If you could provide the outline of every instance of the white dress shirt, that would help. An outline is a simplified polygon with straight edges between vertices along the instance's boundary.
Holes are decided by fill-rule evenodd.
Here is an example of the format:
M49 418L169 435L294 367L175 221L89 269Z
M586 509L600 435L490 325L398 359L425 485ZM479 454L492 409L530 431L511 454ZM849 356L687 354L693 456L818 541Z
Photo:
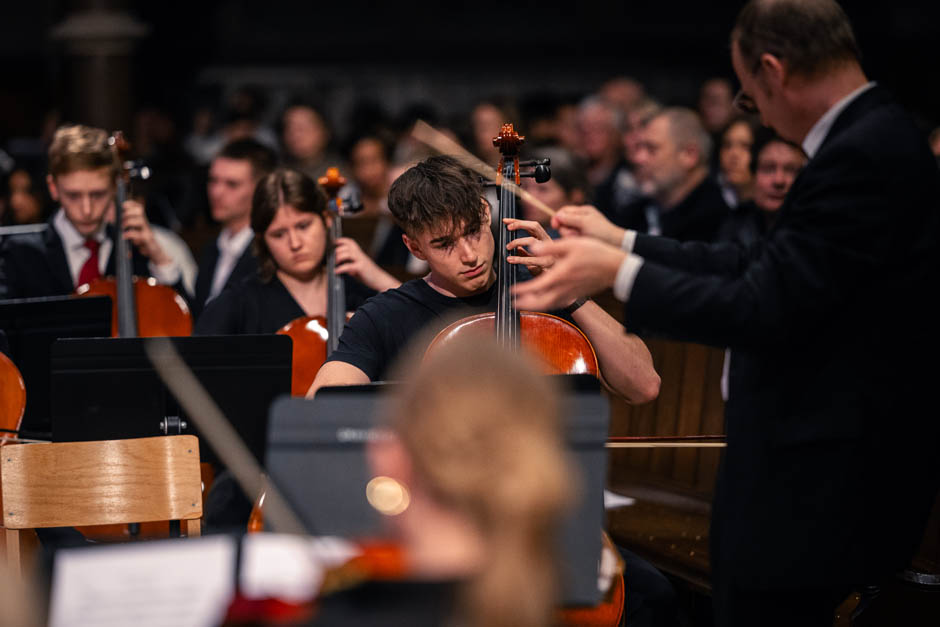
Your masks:
M78 287L77 283L82 268L91 255L91 251L85 246L86 239L93 239L99 242L98 258L99 264L99 272L104 276L113 243L106 233L104 222L98 230L88 238L82 235L78 231L65 215L64 210L60 208L53 218L53 226L62 241L71 276L73 286Z
M233 234L225 228L217 238L217 245L219 249L219 258L215 268L209 293L206 302L210 301L222 291L238 261L251 242L254 234L250 227L245 227Z
M94 239L99 242L98 256L100 273L104 277L113 246L113 240L107 235L104 221L95 233L88 238L82 236L65 215L64 209L60 208L53 218L53 226L62 241L72 280L73 286L78 287L77 282L82 268L91 255L90 251L85 245L86 239ZM180 278L180 267L172 261L166 264L158 265L148 261L148 269L150 273L161 285L174 285Z

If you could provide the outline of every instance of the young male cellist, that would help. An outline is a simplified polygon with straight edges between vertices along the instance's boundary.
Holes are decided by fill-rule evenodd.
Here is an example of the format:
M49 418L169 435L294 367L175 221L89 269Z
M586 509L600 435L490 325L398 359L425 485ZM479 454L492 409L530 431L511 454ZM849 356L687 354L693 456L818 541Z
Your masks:
M477 175L450 157L432 157L407 170L393 183L389 195L389 209L404 232L403 241L414 256L429 263L430 274L373 297L358 309L343 331L339 346L319 372L308 394L312 396L321 386L359 384L382 379L401 350L417 333L443 329L455 316L494 311L497 299L496 272L493 264L495 243L490 227L490 210ZM648 350L641 339L629 333L596 303L579 301L558 314L574 322L593 344L603 378L612 390L634 403L648 402L658 395L659 381ZM523 246L549 237L535 221L513 220L509 229L527 231L528 235L513 242ZM552 258L511 256L509 262L544 268L551 266Z
M104 130L82 125L60 127L56 132L49 150L49 169L47 183L51 197L61 206L51 217L45 231L7 236L0 244L0 299L69 295L80 285L99 277L115 273L111 228L106 221L109 210L115 201L116 185L115 180L120 166L108 143L108 135ZM157 242L141 203L128 200L123 205L123 236L134 244L133 268L136 275L155 277L161 284L170 285L182 292L180 267Z

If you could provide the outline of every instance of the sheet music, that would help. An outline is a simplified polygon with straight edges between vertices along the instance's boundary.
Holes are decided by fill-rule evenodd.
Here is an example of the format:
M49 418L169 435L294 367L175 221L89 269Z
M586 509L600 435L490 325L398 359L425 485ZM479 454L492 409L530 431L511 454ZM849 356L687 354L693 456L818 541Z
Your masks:
M344 563L356 555L360 551L347 541L338 538L324 537L315 538L283 534L258 533L245 536L242 545L242 558L239 585L242 595L249 599L278 598L285 601L299 603L311 600L318 592L326 570Z
M207 627L220 624L234 594L236 540L228 536L207 537L60 550L56 555L50 604L50 627L56 627Z

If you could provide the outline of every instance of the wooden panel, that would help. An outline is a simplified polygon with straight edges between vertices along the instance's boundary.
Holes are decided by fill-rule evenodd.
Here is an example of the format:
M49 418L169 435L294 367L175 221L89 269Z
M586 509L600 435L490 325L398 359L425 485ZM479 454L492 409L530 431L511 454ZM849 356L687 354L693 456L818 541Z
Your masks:
M202 510L198 439L193 436L166 436L138 439L69 443L32 444L3 447L2 454L3 524L10 529L105 524L201 518Z
M720 380L724 356L723 350L705 346L659 339L646 339L654 364L662 380L659 397L652 402L639 406L632 406L617 398L611 398L611 435L718 435L724 433L724 404L720 395ZM632 483L648 481L657 485L670 484L678 491L698 495L711 495L721 453L720 449L633 449L611 451L609 474L611 483Z

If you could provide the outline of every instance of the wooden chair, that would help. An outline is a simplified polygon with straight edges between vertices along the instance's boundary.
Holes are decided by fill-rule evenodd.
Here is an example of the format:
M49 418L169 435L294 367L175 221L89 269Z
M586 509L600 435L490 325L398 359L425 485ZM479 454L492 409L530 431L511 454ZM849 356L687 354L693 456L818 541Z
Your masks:
M22 531L36 528L112 524L179 519L185 536L199 536L202 504L198 438L189 435L68 443L22 444L3 447L0 459L3 516L8 564L17 572L21 572L27 539Z

